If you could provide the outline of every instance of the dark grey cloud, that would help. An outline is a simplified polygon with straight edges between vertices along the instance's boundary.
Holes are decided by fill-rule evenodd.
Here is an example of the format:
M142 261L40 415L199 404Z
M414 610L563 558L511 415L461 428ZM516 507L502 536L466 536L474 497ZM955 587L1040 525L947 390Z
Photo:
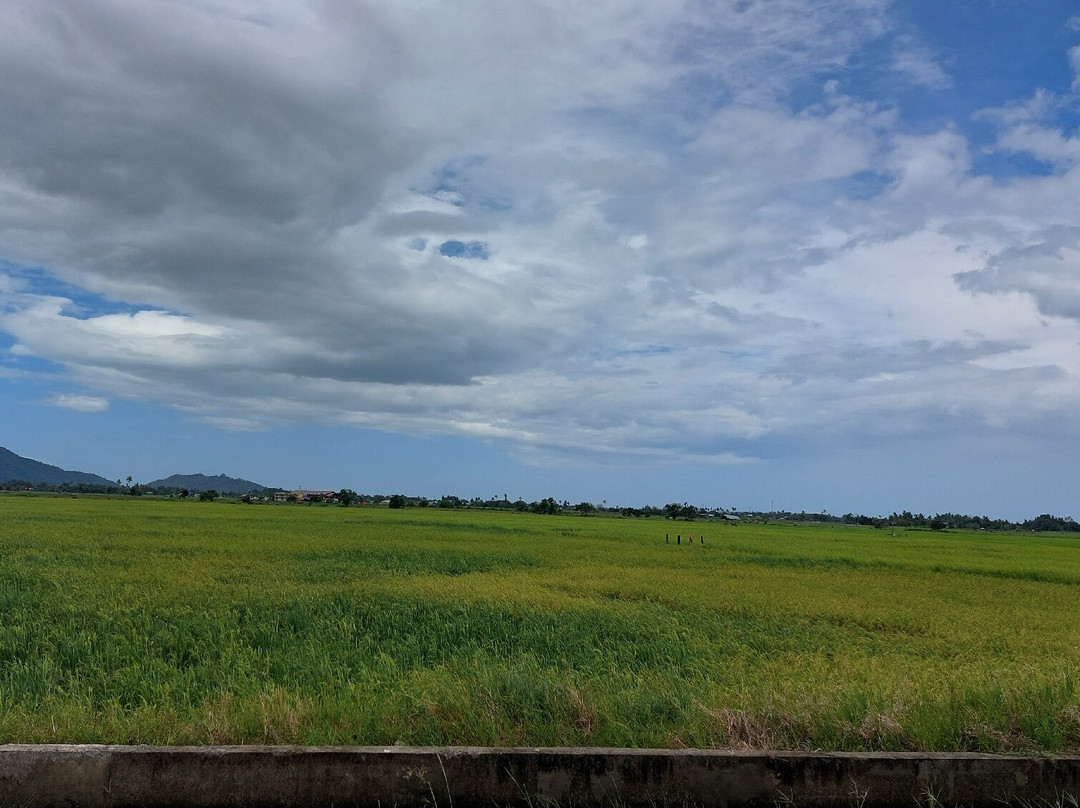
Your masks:
M26 247L16 258L46 263L55 273L113 297L196 312L207 318L273 323L278 337L294 337L293 350L277 354L282 372L354 379L463 383L478 373L500 371L513 364L510 353L535 341L535 329L525 325L520 335L470 329L453 312L412 305L402 287L411 280L378 245L347 234L382 201L388 177L417 157L417 144L405 129L391 128L379 97L408 66L399 62L376 11L315 19L310 30L283 31L185 5L94 2L74 5L44 2L18 5L0 55L0 71L14 79L0 85L0 106L9 111L0 122L0 172L24 193L63 203L59 215L7 233L6 244ZM357 40L328 54L320 75L310 76L304 69L324 56L317 50L340 39L343 24ZM412 232L429 229L430 222L414 221Z
M958 273L954 277L960 288L976 293L993 294L1019 292L1030 296L1044 315L1080 319L1080 227L1059 226L1031 234L1031 244L1003 250L992 257L985 268Z
M407 137L390 138L378 125L379 101L360 83L347 94L306 81L300 63L293 74L244 39L264 36L264 28L197 14L180 4L78 3L17 4L0 59L6 77L0 98L10 113L0 125L5 170L38 191L101 207L101 214L151 218L189 205L195 211L273 227L306 218L310 226L332 226L361 218L380 196L382 179L408 157ZM215 36L211 26L230 23L230 37ZM277 54L287 66L289 53Z
M936 345L925 339L889 346L848 345L825 352L802 352L788 355L771 370L774 374L798 383L830 377L847 381L856 381L886 374L918 374L950 367L959 368L973 361L1024 350L1031 346L1019 342L983 340L974 342L954 341Z

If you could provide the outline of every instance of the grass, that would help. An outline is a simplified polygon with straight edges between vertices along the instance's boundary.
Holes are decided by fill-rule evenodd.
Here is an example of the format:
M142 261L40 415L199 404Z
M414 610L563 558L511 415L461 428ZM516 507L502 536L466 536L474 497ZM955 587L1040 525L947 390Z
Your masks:
M0 742L568 745L1021 752L1080 751L1080 541L1059 536L892 533L841 526L738 525L474 512L4 497L0 507Z

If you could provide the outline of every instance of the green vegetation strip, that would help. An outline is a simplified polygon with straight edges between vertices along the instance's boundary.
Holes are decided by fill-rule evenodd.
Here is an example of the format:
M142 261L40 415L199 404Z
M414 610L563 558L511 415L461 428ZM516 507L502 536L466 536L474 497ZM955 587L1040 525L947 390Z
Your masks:
M1072 753L1080 749L1080 540L1072 537L883 531L849 526L763 525L452 511L5 497L0 504L0 742L63 743L564 746L748 748Z

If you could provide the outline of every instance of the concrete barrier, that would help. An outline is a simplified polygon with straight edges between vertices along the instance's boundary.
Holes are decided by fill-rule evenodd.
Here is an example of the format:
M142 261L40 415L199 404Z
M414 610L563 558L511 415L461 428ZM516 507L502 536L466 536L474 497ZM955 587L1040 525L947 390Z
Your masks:
M165 808L227 806L251 808L278 806L387 808L413 806L440 808L591 806L659 808L665 806L800 808L857 808L1018 805L1027 808L1075 808L1080 792L1080 757L1025 758L970 754L856 754L700 750L423 748L187 747L68 745L0 745L0 807L5 808L90 808Z

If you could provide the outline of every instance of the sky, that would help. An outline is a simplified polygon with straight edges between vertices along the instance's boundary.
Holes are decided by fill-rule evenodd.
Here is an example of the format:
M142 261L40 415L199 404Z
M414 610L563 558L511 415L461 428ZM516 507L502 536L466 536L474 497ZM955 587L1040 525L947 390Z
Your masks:
M1020 519L1043 513L1080 516L1080 10L1073 0L593 0L383 0L12 0L0 37L0 446L66 468L146 481L176 473L230 474L273 486L638 505L686 502L713 507L841 513L956 512Z

